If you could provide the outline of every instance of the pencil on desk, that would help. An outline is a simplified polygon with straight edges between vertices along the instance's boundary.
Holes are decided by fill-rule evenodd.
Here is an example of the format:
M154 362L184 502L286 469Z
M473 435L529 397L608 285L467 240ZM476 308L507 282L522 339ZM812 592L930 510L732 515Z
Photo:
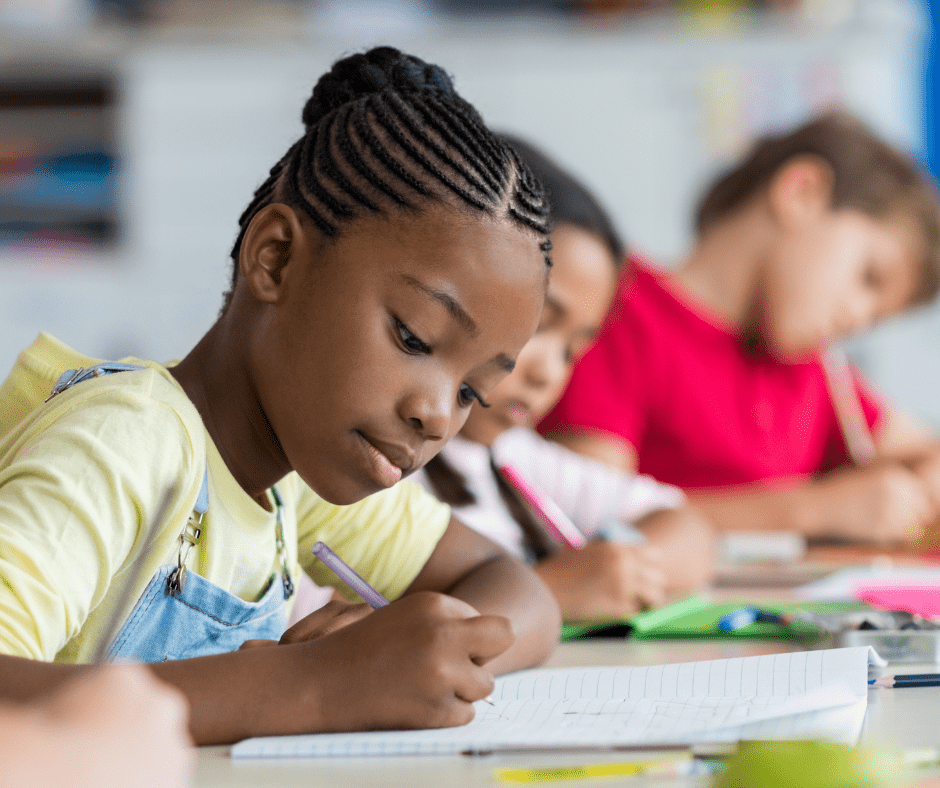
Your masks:
M847 355L841 348L831 347L822 354L822 364L833 405L846 445L849 455L854 463L859 466L868 465L876 459L877 452L852 376Z
M887 688L918 687L940 686L940 674L935 673L931 674L900 674L892 676L883 676L879 678L870 680L869 683L872 687Z

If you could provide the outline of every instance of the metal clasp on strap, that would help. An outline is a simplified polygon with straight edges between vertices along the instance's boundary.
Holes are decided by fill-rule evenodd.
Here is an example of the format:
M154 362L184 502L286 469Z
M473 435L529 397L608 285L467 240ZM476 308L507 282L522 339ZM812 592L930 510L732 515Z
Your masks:
M54 397L78 382L82 375L87 371L84 367L72 370L67 370L59 377L50 394L43 402L48 402Z
M147 368L140 365L130 364L122 362L102 362L91 367L66 370L59 378L45 402L47 402L60 393L85 380L103 376L118 372L141 370Z
M193 547L197 544L201 536L201 524L209 503L208 488L208 469L206 469L198 497L193 509L179 537L180 543L177 560L177 566L167 578L165 593L171 595L181 592L185 588L187 568L186 564Z
M296 589L289 570L287 552L283 532L283 504L276 487L272 487L271 492L275 503L276 511L276 524L275 541L279 559L281 564L281 569L284 600L290 599Z

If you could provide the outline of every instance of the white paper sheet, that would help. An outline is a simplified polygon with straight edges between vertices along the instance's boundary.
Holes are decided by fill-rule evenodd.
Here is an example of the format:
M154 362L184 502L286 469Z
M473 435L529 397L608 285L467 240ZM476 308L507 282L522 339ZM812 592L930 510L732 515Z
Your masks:
M817 600L856 601L855 590L862 586L899 587L915 587L940 589L940 567L920 566L890 566L850 567L838 571L820 580L807 584L795 589L797 599Z
M774 739L819 738L854 744L860 735L867 699L868 647L821 650L648 667L611 667L528 670L499 678L492 696L495 706L477 703L475 720L459 728L251 738L232 747L232 757L281 757L445 754L506 749L591 746L614 747L635 744L734 741L746 738Z

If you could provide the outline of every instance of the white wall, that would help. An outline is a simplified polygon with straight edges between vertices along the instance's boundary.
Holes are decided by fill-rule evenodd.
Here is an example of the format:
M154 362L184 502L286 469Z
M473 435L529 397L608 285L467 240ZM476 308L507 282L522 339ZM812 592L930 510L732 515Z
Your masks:
M462 93L479 107L492 126L521 133L540 143L584 178L608 204L630 242L668 265L687 247L690 209L706 178L738 152L749 134L791 124L833 99L845 102L894 142L915 149L919 133L918 74L922 30L910 4L893 1L832 27L765 19L730 31L695 31L651 20L642 27L597 29L530 20L496 27L425 28L412 34L400 33L393 44L448 67ZM75 262L0 255L0 375L39 330L48 330L86 352L110 358L129 353L163 359L182 356L214 319L228 280L228 255L238 216L267 171L300 132L300 109L317 77L340 55L380 41L318 37L302 43L150 41L111 54L124 78L123 124L127 238L115 256ZM940 388L940 312L931 310L854 344L853 351L879 384L905 407L940 425L940 403L931 393Z

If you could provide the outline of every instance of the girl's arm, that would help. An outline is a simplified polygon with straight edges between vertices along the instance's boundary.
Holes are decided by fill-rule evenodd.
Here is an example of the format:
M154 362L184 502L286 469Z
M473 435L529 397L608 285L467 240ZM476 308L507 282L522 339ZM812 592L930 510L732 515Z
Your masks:
M423 569L406 592L435 591L448 594L467 603L482 614L502 615L510 622L515 639L513 645L504 652L486 663L487 669L497 674L538 665L549 656L557 643L560 631L560 613L553 594L532 569L509 556L497 545L453 517L448 527Z
M301 643L269 648L251 648L223 654L150 664L148 668L158 677L182 692L190 707L190 734L197 745L229 743L252 736L393 728L441 727L465 724L474 717L473 702L486 697L493 689L492 669L486 663L509 648L514 639L509 620L500 616L480 615L466 603L442 594L416 592L332 633ZM56 664L0 654L0 701L34 702L60 689L70 680L90 671L88 666Z

